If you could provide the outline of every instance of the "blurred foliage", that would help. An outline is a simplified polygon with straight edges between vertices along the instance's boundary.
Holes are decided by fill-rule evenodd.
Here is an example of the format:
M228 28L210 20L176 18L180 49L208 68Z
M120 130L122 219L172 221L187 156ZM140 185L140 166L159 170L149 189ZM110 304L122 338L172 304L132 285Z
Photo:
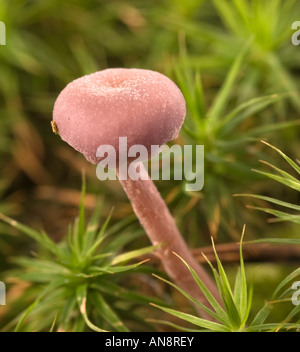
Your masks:
M137 268L144 262L129 263L154 250L153 246L125 252L124 249L127 244L133 241L141 235L141 231L132 229L127 219L108 230L110 216L106 218L102 226L98 225L102 207L104 202L100 200L89 221L86 219L84 203L85 191L85 185L83 185L79 214L73 225L69 226L68 233L63 240L56 243L44 232L39 232L0 213L0 219L34 240L39 247L38 252L30 257L19 256L13 259L15 268L5 273L5 282L10 282L10 292L24 284L25 290L7 303L14 306L14 311L9 311L5 318L4 331L84 331L88 329L94 331L101 332L107 330L112 331L129 332L128 328L121 318L130 323L131 319L135 324L139 322L139 328L150 328L136 310L137 303L147 305L151 299L164 304L163 302L149 296L121 287L124 274L147 272L147 267ZM97 322L96 326L88 317L92 315Z
M276 94L257 97L238 103L233 95L235 88L240 82L238 78L243 63L248 53L250 40L235 59L218 91L208 107L206 103L206 96L203 86L200 72L189 69L190 58L184 54L181 65L174 67L178 83L186 99L188 110L188 115L183 128L184 144L205 145L205 186L201 192L190 192L189 196L193 199L202 196L203 209L209 229L211 235L216 236L220 229L229 234L233 239L238 238L235 234L235 223L242 227L244 218L240 216L240 210L230 196L238 189L245 188L261 179L252 172L259 158L267 157L258 144L259 138L273 137L278 138L284 130L299 126L300 119L289 121L279 121L272 116L275 103L285 99L290 95ZM260 125L256 123L260 117Z
M168 321L158 320L157 323L175 327L179 330L199 332L205 331L224 332L258 332L267 331L271 332L286 331L299 331L300 327L298 315L299 314L300 306L296 305L283 320L275 323L268 320L275 304L278 311L278 303L291 300L291 289L289 288L282 293L283 288L290 282L299 276L299 268L294 271L283 280L275 290L271 301L264 302L263 306L258 311L253 318L249 318L253 300L253 287L248 285L242 250L242 243L245 231L245 226L244 226L240 244L240 264L234 280L234 285L230 284L229 278L215 248L214 243L212 243L217 265L216 269L209 260L205 257L214 275L222 301L222 307L216 300L203 283L196 273L183 259L179 257L188 268L195 281L210 303L213 310L206 307L196 300L173 283L159 277L158 278L172 286L182 294L186 298L206 311L215 321L210 321L178 310L153 304L152 305L178 318L182 321L188 322L194 327L189 329L184 326L174 324ZM300 245L300 239L296 242Z
M279 206L284 209L284 211L270 208L260 207L253 207L253 208L264 212L270 214L274 216L273 221L287 221L295 223L300 225L300 205L294 204L273 198L259 195L253 195L249 194L247 195L239 195L242 196L246 196L255 198L262 201L271 203L275 205ZM292 190L300 192L300 183L299 179L288 172L279 168L274 165L264 161L261 161L274 171L276 171L272 173L258 170L255 171L288 187ZM264 143L276 151L289 165L298 176L299 178L300 172L300 166L294 161L289 157L282 152L277 148L265 142Z
M197 52L193 57L193 66L198 67L203 67L221 75L225 73L232 61L239 53L240 49L249 38L254 39L247 57L247 71L244 82L240 85L238 97L242 99L250 95L259 95L263 92L266 94L279 93L288 91L293 93L291 100L292 105L299 111L299 94L297 90L299 67L299 54L296 48L291 45L291 26L293 22L298 20L298 14L300 10L300 3L296 0L276 0L272 1L262 0L212 0L214 10L211 15L213 19L209 18L201 21L180 24L189 39L189 43L197 43L197 38L202 38L205 43L205 54ZM278 112L282 112L281 106Z
M85 168L87 180L86 209L89 216L97 204L97 195L106 196L101 215L103 219L108 217L113 205L115 209L111 216L111 223L117 225L122 219L132 218L133 228L140 229L130 205L118 182L98 182L94 167L51 132L50 122L55 99L68 82L85 74L110 67L137 67L157 70L171 77L181 88L187 101L188 115L177 143L205 144L205 185L203 191L187 194L179 181L160 181L156 182L189 245L199 247L210 243L210 235L214 236L216 243L239 240L241 226L246 222L248 237L254 240L263 237L299 237L299 229L288 222L266 224L267 216L245 208L245 198L232 198L235 193L259 194L267 200L276 199L295 205L299 204L299 193L288 191L283 184L276 185L252 169L257 169L260 158L272 164L275 156L258 141L265 138L293 159L298 159L299 143L299 128L296 124L300 111L300 56L299 47L291 45L292 24L300 14L300 2L295 0L123 0L0 0L0 20L6 24L6 46L0 46L0 212L34 228L44 228L56 242L64 237L69 223L76 216L80 198L81 171ZM11 227L0 222L0 269L10 269L15 258L37 249L31 240L13 231ZM138 248L149 246L146 238L140 236ZM278 168L283 169L282 161L278 159Z

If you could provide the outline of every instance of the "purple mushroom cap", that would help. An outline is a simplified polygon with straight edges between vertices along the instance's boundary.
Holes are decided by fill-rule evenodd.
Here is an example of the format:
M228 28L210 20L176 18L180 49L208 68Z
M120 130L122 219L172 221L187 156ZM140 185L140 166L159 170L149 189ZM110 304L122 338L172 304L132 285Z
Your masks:
M119 149L119 137L127 137L128 148L133 145L144 145L150 154L152 144L161 146L176 138L183 123L186 113L186 106L184 98L176 84L167 77L155 71L140 69L133 69L113 68L87 75L73 81L64 88L56 100L53 113L53 118L62 139L85 156L88 161L95 164L101 160L96 156L97 148L102 145L112 145L115 149L118 157Z

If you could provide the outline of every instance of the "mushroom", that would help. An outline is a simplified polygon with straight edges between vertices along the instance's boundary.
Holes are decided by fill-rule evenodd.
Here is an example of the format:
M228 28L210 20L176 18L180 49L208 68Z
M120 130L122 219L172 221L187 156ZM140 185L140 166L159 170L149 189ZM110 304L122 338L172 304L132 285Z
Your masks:
M97 148L102 145L112 145L116 151L116 158L120 160L120 154L125 151L120 150L119 137L127 137L127 146L142 145L151 153L151 145L157 145L161 146L176 138L184 121L186 110L185 100L181 92L174 82L167 77L155 71L140 69L129 69L115 68L104 70L76 79L64 88L55 102L52 125L54 131L65 141L75 149L83 154L87 160L94 164L98 164L101 159L97 155ZM133 180L128 177L120 177L120 170L117 166L117 172L120 182L130 201L136 215L152 243L158 246L157 253L167 274L181 288L205 305L209 306L208 301L195 282L187 267L175 256L174 252L187 262L196 272L203 282L220 303L220 298L216 285L201 265L195 260L182 237L171 214L156 187L150 178L143 164L140 161L137 165L141 177L137 180ZM202 311L202 316L208 316Z

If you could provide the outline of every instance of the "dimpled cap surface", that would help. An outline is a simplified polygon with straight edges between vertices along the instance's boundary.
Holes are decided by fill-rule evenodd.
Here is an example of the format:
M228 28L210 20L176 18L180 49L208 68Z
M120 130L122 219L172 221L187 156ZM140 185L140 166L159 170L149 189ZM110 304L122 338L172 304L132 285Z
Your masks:
M101 71L81 77L68 84L59 95L54 105L53 118L58 129L59 134L64 141L83 154L89 162L96 163L100 160L96 157L97 147L107 144L114 146L118 157L119 147L119 137L127 137L128 148L133 145L141 144L147 148L149 156L151 145L162 145L176 138L183 123L186 112L186 106L184 98L178 87L167 77L155 71L140 69L129 69L115 68Z

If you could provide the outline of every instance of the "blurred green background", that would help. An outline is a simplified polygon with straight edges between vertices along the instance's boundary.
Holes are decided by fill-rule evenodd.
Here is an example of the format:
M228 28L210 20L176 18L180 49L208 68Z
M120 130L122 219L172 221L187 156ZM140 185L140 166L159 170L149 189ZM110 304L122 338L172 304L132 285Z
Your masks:
M183 91L189 107L186 123L177 143L204 144L207 152L205 163L205 185L203 191L186 194L180 181L160 181L156 183L167 202L184 236L191 247L202 247L210 244L210 235L214 236L216 243L230 243L239 240L243 223L247 224L246 240L268 237L284 237L299 238L299 226L289 223L268 223L268 216L246 208L249 199L232 197L237 193L258 193L299 204L299 192L289 190L255 173L252 169L261 169L260 159L271 161L279 167L286 168L282 160L258 141L265 138L295 160L299 157L300 75L300 47L291 44L292 23L300 18L300 2L292 0L234 0L230 1L222 0L84 0L0 0L0 20L6 24L6 46L0 46L0 212L17 219L34 228L42 228L57 241L63 236L69 223L76 215L80 200L81 172L85 169L87 180L86 208L90 212L95 206L99 195L105 196L104 219L114 205L112 221L115 222L132 215L131 206L117 181L101 182L97 180L95 167L52 133L50 124L55 99L67 83L80 76L110 67L134 67L157 70L173 79ZM219 97L225 82L228 90L223 90L226 103L220 111L219 121L241 104L262 97L283 93L280 99L264 100L252 110L248 109L236 127L228 126L226 140L199 104L201 94L197 90L200 77L204 94L203 103L208 110ZM0 223L0 271L10 267L10 258L30 250L31 243L9 227ZM276 280L287 272L286 265L267 266L267 278ZM248 45L232 82L227 76L247 42ZM197 135L190 133L195 115L204 127ZM255 131L249 136L246 132L264 126L273 126ZM146 237L140 245L148 244Z

